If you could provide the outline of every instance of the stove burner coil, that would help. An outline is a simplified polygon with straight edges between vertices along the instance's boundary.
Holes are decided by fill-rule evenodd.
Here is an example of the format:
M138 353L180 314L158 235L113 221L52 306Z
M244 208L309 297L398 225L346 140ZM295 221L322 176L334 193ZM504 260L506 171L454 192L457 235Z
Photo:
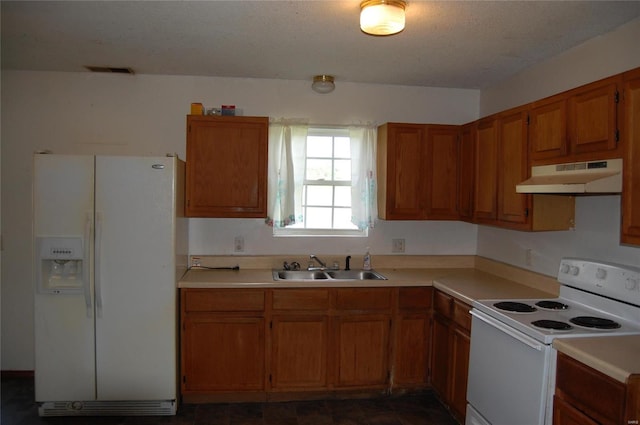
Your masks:
M494 303L494 307L498 309L511 312L524 313L532 313L538 310L534 307L525 303L508 301Z
M562 303L558 301L548 300L544 300L537 302L535 305L543 309L548 310L565 310L569 308L570 307L566 304Z
M589 328L602 329L617 329L622 326L618 323L609 319L589 316L576 316L578 317L571 318L570 322L576 325L585 327Z
M545 329L558 330L570 330L574 328L568 323L554 320L538 320L530 323L534 326Z

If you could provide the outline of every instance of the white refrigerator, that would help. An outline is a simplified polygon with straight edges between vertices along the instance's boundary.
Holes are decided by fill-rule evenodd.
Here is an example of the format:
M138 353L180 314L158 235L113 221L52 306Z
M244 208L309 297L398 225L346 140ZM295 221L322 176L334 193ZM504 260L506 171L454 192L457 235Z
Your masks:
M186 219L183 213L184 163L176 157L142 157L35 154L33 198L34 213L35 327L35 394L40 416L105 415L171 415L176 413L178 394L178 355L177 282L186 269L188 244Z

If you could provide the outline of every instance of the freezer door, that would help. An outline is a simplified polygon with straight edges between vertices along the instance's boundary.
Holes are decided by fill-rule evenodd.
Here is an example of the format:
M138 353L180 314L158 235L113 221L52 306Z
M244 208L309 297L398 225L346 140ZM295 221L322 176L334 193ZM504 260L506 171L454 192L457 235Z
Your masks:
M36 401L89 400L95 399L94 322L91 286L87 287L88 293L62 294L48 293L35 290L38 286L34 276L35 342L35 389ZM86 236L87 220L92 223L93 211L94 158L90 156L46 155L37 154L34 158L34 182L33 191L34 213L34 240L50 237L68 237L81 238L90 248L91 230ZM34 271L42 266L38 255L34 255ZM89 267L89 258L82 260Z
M97 400L128 400L175 399L177 394L177 289L174 272L175 186L176 158L164 157L96 157L96 259L95 263L96 295L96 342Z

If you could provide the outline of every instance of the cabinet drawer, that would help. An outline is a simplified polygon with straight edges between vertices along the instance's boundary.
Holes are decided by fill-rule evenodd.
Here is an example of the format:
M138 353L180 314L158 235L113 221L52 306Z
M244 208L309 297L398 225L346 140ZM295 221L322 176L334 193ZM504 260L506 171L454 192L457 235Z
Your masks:
M390 310L391 306L391 302L392 288L346 288L336 290L336 301L335 308L338 310Z
M434 294L434 307L435 311L439 313L448 318L452 318L452 312L453 298L449 295L441 291L436 290Z
M600 423L609 424L616 424L623 423L626 390L623 384L559 352L557 362L556 394L566 400L577 408L595 419Z
M471 316L469 312L471 308L468 304L461 302L457 300L454 300L453 305L453 319L456 324L465 330L470 331L471 327Z
M205 290L185 290L183 293L183 301L184 311L189 312L213 312L218 311L222 312L241 311L263 311L265 304L265 291L261 290L213 289L207 289Z
M273 291L273 310L329 310L329 289L279 289Z
M432 295L433 291L431 287L406 287L402 288L399 288L399 308L402 310L427 310L431 308L432 304Z

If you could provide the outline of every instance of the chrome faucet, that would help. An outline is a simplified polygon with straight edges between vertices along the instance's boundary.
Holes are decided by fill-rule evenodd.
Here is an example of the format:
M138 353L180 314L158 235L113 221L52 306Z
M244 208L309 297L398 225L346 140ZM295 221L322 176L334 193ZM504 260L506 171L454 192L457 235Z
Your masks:
M321 267L313 267L313 261L309 262L308 270L323 270L327 269L326 263L320 259L314 254L309 255L311 261L312 260L316 260L320 266Z

